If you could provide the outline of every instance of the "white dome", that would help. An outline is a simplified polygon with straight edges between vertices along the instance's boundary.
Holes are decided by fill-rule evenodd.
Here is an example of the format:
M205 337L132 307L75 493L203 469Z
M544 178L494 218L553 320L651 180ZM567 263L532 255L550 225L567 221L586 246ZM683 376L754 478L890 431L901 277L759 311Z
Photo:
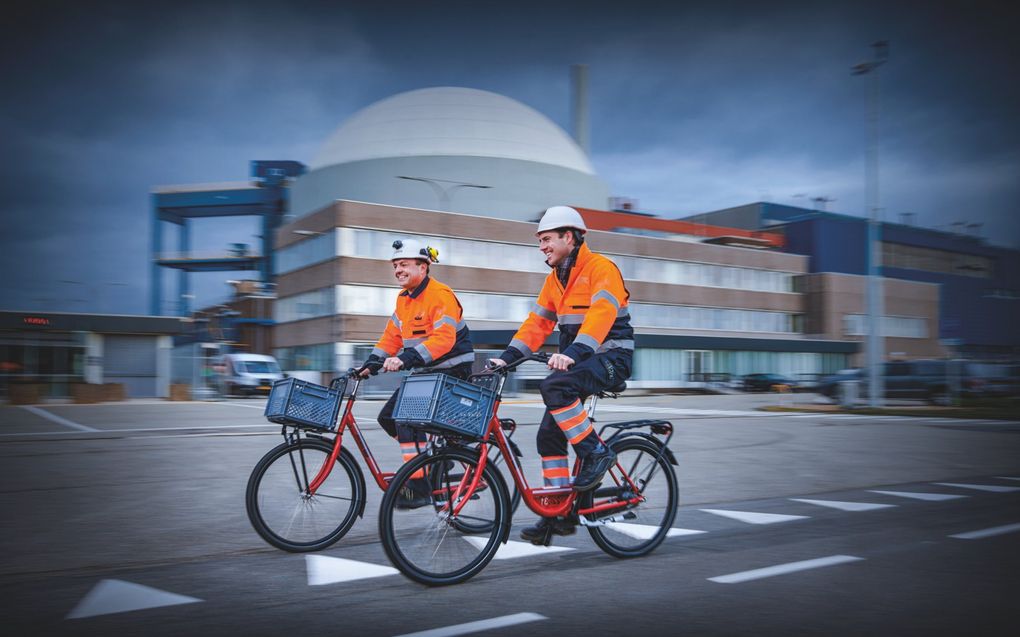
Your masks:
M487 91L454 87L436 87L405 92L374 103L353 115L331 135L309 167L313 170L333 165L371 159L422 156L472 156L522 160L560 166L591 175L596 174L584 152L563 130L539 112L513 99Z

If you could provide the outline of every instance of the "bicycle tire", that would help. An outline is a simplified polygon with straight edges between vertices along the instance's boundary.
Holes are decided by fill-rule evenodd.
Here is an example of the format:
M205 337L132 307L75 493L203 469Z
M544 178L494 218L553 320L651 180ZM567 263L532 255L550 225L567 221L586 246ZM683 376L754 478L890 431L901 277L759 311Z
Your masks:
M342 449L330 474L314 495L308 498L305 494L308 482L313 479L332 451L332 443L320 439L304 438L296 442L285 442L272 449L257 463L250 476L246 490L246 510L253 528L270 545L289 552L309 552L323 549L333 544L346 534L365 510L365 484L363 475L353 456L346 449Z
M603 481L603 485L622 480L621 466L627 472L646 500L626 512L633 517L627 520L586 527L596 544L605 552L619 558L631 558L647 555L660 545L671 529L678 507L678 489L676 476L673 467L657 445L644 438L635 436L623 438L610 445L617 455L617 465L610 469ZM582 494L578 505L581 509L591 507L600 489ZM593 514L587 517L592 521L597 521L599 517Z
M398 470L385 494L379 510L379 530L384 549L391 562L409 579L430 586L439 586L460 583L478 574L491 561L499 547L508 537L510 524L508 492L500 471L487 463L481 477L485 487L478 489L465 502L457 518L449 515L449 501L462 483L469 484L478 467L478 451L470 449L446 449L434 454L422 454L406 463ZM443 476L440 489L433 483L429 504L416 509L397 509L399 494L416 473L423 470L428 474Z

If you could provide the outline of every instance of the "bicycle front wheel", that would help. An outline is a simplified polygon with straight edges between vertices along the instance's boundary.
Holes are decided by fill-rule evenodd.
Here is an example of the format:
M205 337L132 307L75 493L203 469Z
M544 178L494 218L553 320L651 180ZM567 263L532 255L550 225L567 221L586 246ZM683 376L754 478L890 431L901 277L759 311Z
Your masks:
M645 439L637 437L627 437L611 445L617 456L617 464L608 471L600 488L581 495L579 505L581 509L633 497L632 483L644 501L629 509L586 516L597 525L586 527L597 545L610 555L621 558L639 557L650 553L664 540L673 524L678 506L677 482L674 470L665 454L660 454L660 447ZM626 519L613 519L621 516Z
M448 449L432 455L422 454L403 465L393 478L380 506L380 536L387 556L402 573L414 581L431 586L454 584L465 581L480 572L491 560L509 532L510 514L507 488L499 471L487 463L479 477L478 467L479 451L464 449ZM399 509L401 491L412 488L411 480L425 475L430 488L429 503L414 509Z
M274 448L261 459L251 474L246 491L246 506L249 519L257 533L272 546L291 552L306 552L320 550L333 544L349 531L363 511L365 502L365 487L363 475L350 453L342 449L329 475L313 495L308 495L308 486L328 460L333 445L321 439L304 438L295 442L286 442Z

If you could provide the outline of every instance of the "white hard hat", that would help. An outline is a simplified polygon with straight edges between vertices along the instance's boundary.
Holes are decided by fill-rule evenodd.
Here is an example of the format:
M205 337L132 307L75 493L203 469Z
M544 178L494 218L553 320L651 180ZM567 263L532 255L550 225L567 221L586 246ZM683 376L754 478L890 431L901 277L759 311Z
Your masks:
M572 228L584 232L588 232L581 215L573 208L565 206L554 206L547 209L540 220L536 233L536 235L544 232L561 228Z
M399 239L393 242L392 246L394 250L390 260L405 259L409 258L421 260L427 263L432 262L438 263L438 250L429 246L422 242L416 239Z

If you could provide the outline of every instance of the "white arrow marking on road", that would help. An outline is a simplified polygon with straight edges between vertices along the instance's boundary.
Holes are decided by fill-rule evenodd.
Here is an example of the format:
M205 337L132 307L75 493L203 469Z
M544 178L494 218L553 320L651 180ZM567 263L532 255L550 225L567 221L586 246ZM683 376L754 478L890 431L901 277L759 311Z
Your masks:
M733 519L752 524L769 524L807 518L808 516L793 515L753 512L707 509L699 509L701 511Z
M979 539L1009 533L1020 531L1020 524L1009 524L975 531L951 535L949 537L960 539Z
M308 585L312 586L351 581L397 574L397 569L353 560L317 555L307 555L306 562Z
M836 501L805 499L790 498L791 500L820 506L833 508L845 511L865 511L877 509L894 507L897 505L871 503Z
M199 599L177 594L146 586L119 580L105 579L95 586L68 615L66 619L78 619L100 615L118 613L166 606L192 603L204 601Z
M613 530L637 539L644 540L651 539L660 528L653 525L646 525L612 522L605 525ZM671 537L705 533L705 531L688 529L672 528L667 532L667 537Z
M917 492L904 492L892 491L870 490L870 492L881 494L908 498L929 501L940 501L961 498L970 497L965 495L953 494L929 493Z
M747 571L709 578L709 581L720 583L737 583L795 572L856 561L865 559L859 557L843 555L836 555L827 557L789 563Z
M571 551L576 549L567 547L549 546L539 546L528 543L513 541L508 541L505 545L501 546L493 558L499 560L512 559L552 553L556 552ZM484 547L488 542L488 538L474 537L464 537L463 539L480 549Z
M499 628L546 619L548 618L536 613L518 613L516 614L462 624L399 635L396 637L450 637Z
M972 484L950 483L933 483L938 485L945 486L978 490L992 492L1011 492L1020 491L1020 487L994 485Z

